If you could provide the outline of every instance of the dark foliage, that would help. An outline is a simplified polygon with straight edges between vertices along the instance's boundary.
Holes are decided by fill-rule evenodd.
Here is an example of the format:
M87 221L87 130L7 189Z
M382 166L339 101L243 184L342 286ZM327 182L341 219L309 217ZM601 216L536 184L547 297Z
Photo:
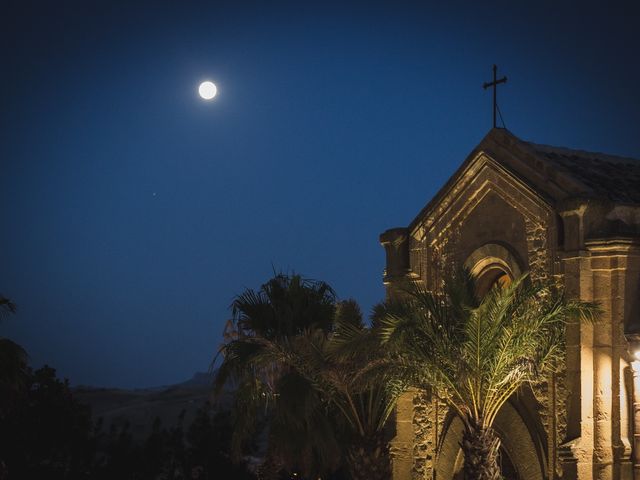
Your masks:
M41 478L55 479L88 478L95 450L95 440L89 408L78 403L74 400L67 381L58 380L53 369L46 366L34 372L26 371L26 381L19 400L0 422L0 451L10 480Z
M65 480L88 479L103 480L120 479L124 480L195 479L205 480L219 478L250 479L254 478L244 464L235 464L230 461L229 449L231 432L231 421L228 413L213 411L208 404L199 409L193 422L185 430L183 413L174 427L164 429L159 418L153 422L148 438L139 444L134 441L127 420L112 424L107 432L103 431L102 421L92 422L90 408L75 400L67 380L58 379L53 368L47 366L35 371L26 370L26 380L19 399L0 421L0 480L28 480L45 477L50 480Z
M355 480L390 478L390 467L385 426L401 390L393 379L376 366L385 356L377 335L365 325L358 305L352 300L338 301L331 287L323 282L306 280L297 275L278 274L256 291L249 289L235 298L232 307L233 317L225 329L225 342L218 351L223 360L215 378L216 392L221 393L226 386L233 385L233 417L232 458L240 460L246 456L246 441L260 437L262 463L258 473L262 479L274 479L289 475L293 478L339 478L346 474Z
M152 425L150 434L142 444L134 444L128 422L112 426L109 433L104 435L100 442L105 444L100 464L96 466L94 477L99 480L117 479L192 479L207 480L217 478L255 479L243 464L235 464L230 461L229 450L230 428L230 418L227 412L213 412L208 403L197 411L195 419L184 433L183 425L184 412L180 417L177 425L171 428L163 428L160 419L156 418Z

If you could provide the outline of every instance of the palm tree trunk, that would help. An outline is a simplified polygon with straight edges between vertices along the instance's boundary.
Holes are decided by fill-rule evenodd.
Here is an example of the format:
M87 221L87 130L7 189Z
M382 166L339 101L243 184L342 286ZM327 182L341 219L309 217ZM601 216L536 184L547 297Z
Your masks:
M464 430L461 445L464 455L464 476L465 480L500 480L502 478L498 462L499 454L500 440L491 427L485 428L480 425L473 420L467 419Z
M389 480L391 477L391 470L386 442L381 438L365 439L350 447L347 456L347 461L348 467L352 480Z

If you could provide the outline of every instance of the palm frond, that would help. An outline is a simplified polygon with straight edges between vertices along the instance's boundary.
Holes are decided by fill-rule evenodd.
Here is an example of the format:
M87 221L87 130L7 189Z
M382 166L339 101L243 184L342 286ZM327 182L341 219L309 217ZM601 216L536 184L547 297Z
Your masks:
M15 314L17 310L16 304L10 299L0 294L0 320L4 320L8 315Z
M461 415L472 415L480 425L490 424L501 407L519 387L544 375L558 364L563 354L564 332L568 321L594 321L598 313L597 305L576 301L566 301L561 293L548 285L533 282L525 275L502 287L493 287L481 302L476 299L473 279L464 271L446 287L444 296L435 294L415 285L405 289L401 298L376 307L375 312L379 338L394 354L392 372L404 383L412 383L421 388L429 386Z

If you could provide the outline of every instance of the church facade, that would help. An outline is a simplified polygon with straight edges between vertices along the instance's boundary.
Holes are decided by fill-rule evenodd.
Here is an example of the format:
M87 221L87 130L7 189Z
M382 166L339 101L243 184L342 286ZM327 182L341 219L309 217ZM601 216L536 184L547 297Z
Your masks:
M445 265L466 265L485 287L528 271L533 279L560 282L571 297L600 303L603 313L596 324L571 324L567 330L565 363L559 372L516 394L501 411L494 425L502 443L501 464L504 477L513 480L540 480L561 478L569 480L640 480L640 363L633 357L637 348L640 356L640 191L640 161L525 142L504 129L492 129L467 158L461 167L407 227L388 229L379 238L387 253L384 280L388 296L394 295L394 286L409 279L434 290L441 286ZM396 411L395 432L391 447L394 480L422 479L447 480L462 478L461 423L436 397L417 390L401 397Z

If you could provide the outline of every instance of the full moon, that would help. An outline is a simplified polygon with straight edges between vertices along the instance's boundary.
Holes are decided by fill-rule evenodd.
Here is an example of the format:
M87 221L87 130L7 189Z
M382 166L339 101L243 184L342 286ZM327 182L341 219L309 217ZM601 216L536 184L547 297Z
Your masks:
M213 82L209 81L205 81L200 84L198 90L199 94L203 99L207 100L211 100L216 96L217 92L217 87Z

